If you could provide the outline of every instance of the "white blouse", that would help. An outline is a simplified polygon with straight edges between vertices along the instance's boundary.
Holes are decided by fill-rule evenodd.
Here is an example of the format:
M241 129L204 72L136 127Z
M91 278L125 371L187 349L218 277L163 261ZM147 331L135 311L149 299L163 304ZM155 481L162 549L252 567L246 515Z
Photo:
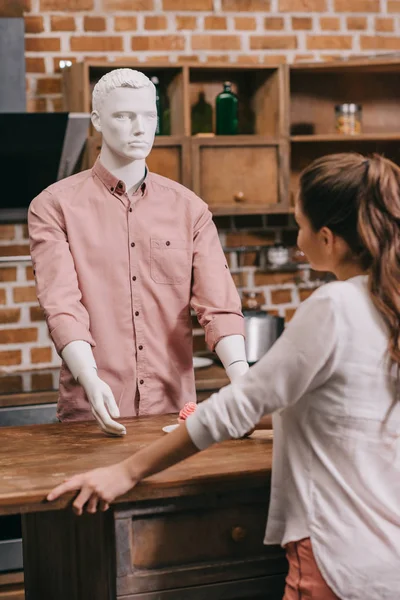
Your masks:
M284 333L265 356L241 379L200 404L196 412L186 420L191 439L200 450L216 442L243 436L266 414L273 413L274 447L271 494L265 544L284 544L310 536L317 563L324 578L335 594L344 600L399 600L400 593L400 405L395 396L395 369L389 374L387 357L388 333L382 319L371 302L365 275L342 282L329 283L320 288L300 306Z

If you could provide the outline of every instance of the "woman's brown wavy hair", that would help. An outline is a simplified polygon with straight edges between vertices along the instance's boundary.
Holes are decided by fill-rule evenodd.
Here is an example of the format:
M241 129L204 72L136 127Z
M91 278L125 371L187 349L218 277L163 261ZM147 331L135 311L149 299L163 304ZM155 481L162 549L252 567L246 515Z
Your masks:
M351 259L358 261L362 268L368 272L369 291L373 302L388 327L389 335L388 353L392 363L400 367L400 168L393 162L379 155L368 158L356 153L342 153L323 157L316 160L302 172L300 180L300 201L303 213L308 217L314 231L318 231L324 226L345 240L350 249Z

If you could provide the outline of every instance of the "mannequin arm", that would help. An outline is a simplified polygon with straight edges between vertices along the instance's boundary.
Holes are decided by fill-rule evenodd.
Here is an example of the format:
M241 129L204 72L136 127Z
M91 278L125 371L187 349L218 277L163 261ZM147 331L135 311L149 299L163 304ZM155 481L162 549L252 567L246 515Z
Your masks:
M75 380L78 381L78 378L81 372L85 370L95 369L98 370L90 344L82 340L77 340L71 342L65 346L61 353L61 355L68 367Z
M107 433L115 435L124 435L126 431L125 427L112 419L111 417L119 418L119 410L111 389L105 382L98 377L97 372L97 367L90 344L81 340L75 340L66 345L60 354L67 365L73 376L83 387L90 403L93 414L102 429Z
M206 205L196 197L194 197L193 206L199 209L193 231L192 280L191 298L190 303L196 313L199 323L204 330L206 343L210 350L214 351L217 344L222 338L232 336L244 336L245 332L244 320L241 310L241 301L228 267L221 245L216 227L212 220L212 216ZM243 353L243 360L246 360Z
M222 338L215 346L215 350L223 365L230 380L233 381L247 372L249 368L246 357L245 342L243 335L230 335Z

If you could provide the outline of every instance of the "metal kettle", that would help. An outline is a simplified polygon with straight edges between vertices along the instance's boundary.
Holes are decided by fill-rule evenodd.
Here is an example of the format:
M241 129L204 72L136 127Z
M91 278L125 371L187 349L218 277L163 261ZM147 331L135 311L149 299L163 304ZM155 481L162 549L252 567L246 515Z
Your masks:
M243 312L245 323L245 327L246 337L245 342L247 359L249 364L255 364L267 352L282 333L284 329L284 318L272 315L262 311L245 310Z

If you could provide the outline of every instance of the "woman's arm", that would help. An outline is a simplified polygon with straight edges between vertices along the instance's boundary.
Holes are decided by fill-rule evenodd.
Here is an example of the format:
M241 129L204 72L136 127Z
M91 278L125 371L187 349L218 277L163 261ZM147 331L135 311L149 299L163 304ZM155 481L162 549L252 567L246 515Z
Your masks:
M129 491L141 480L151 475L159 472L191 456L199 451L190 438L185 424L181 424L177 429L141 450L122 462L112 466L93 470L73 477L53 489L47 497L47 500L52 501L69 492L81 490L73 503L74 513L81 515L86 504L88 512L95 513L99 505L101 510L107 510L111 501Z
M201 403L195 412L178 429L143 449L118 465L76 476L53 490L47 500L53 500L66 492L81 490L73 505L79 515L87 502L87 512L95 512L99 501L102 509L108 508L109 503L129 490L145 477L163 470L179 462L214 443L231 438L240 438L255 426L264 415L283 409L301 398L306 391L322 385L330 376L335 366L337 339L335 308L331 298L320 294L312 301L312 297L304 303L287 329L266 355L238 382L223 388L209 399Z

